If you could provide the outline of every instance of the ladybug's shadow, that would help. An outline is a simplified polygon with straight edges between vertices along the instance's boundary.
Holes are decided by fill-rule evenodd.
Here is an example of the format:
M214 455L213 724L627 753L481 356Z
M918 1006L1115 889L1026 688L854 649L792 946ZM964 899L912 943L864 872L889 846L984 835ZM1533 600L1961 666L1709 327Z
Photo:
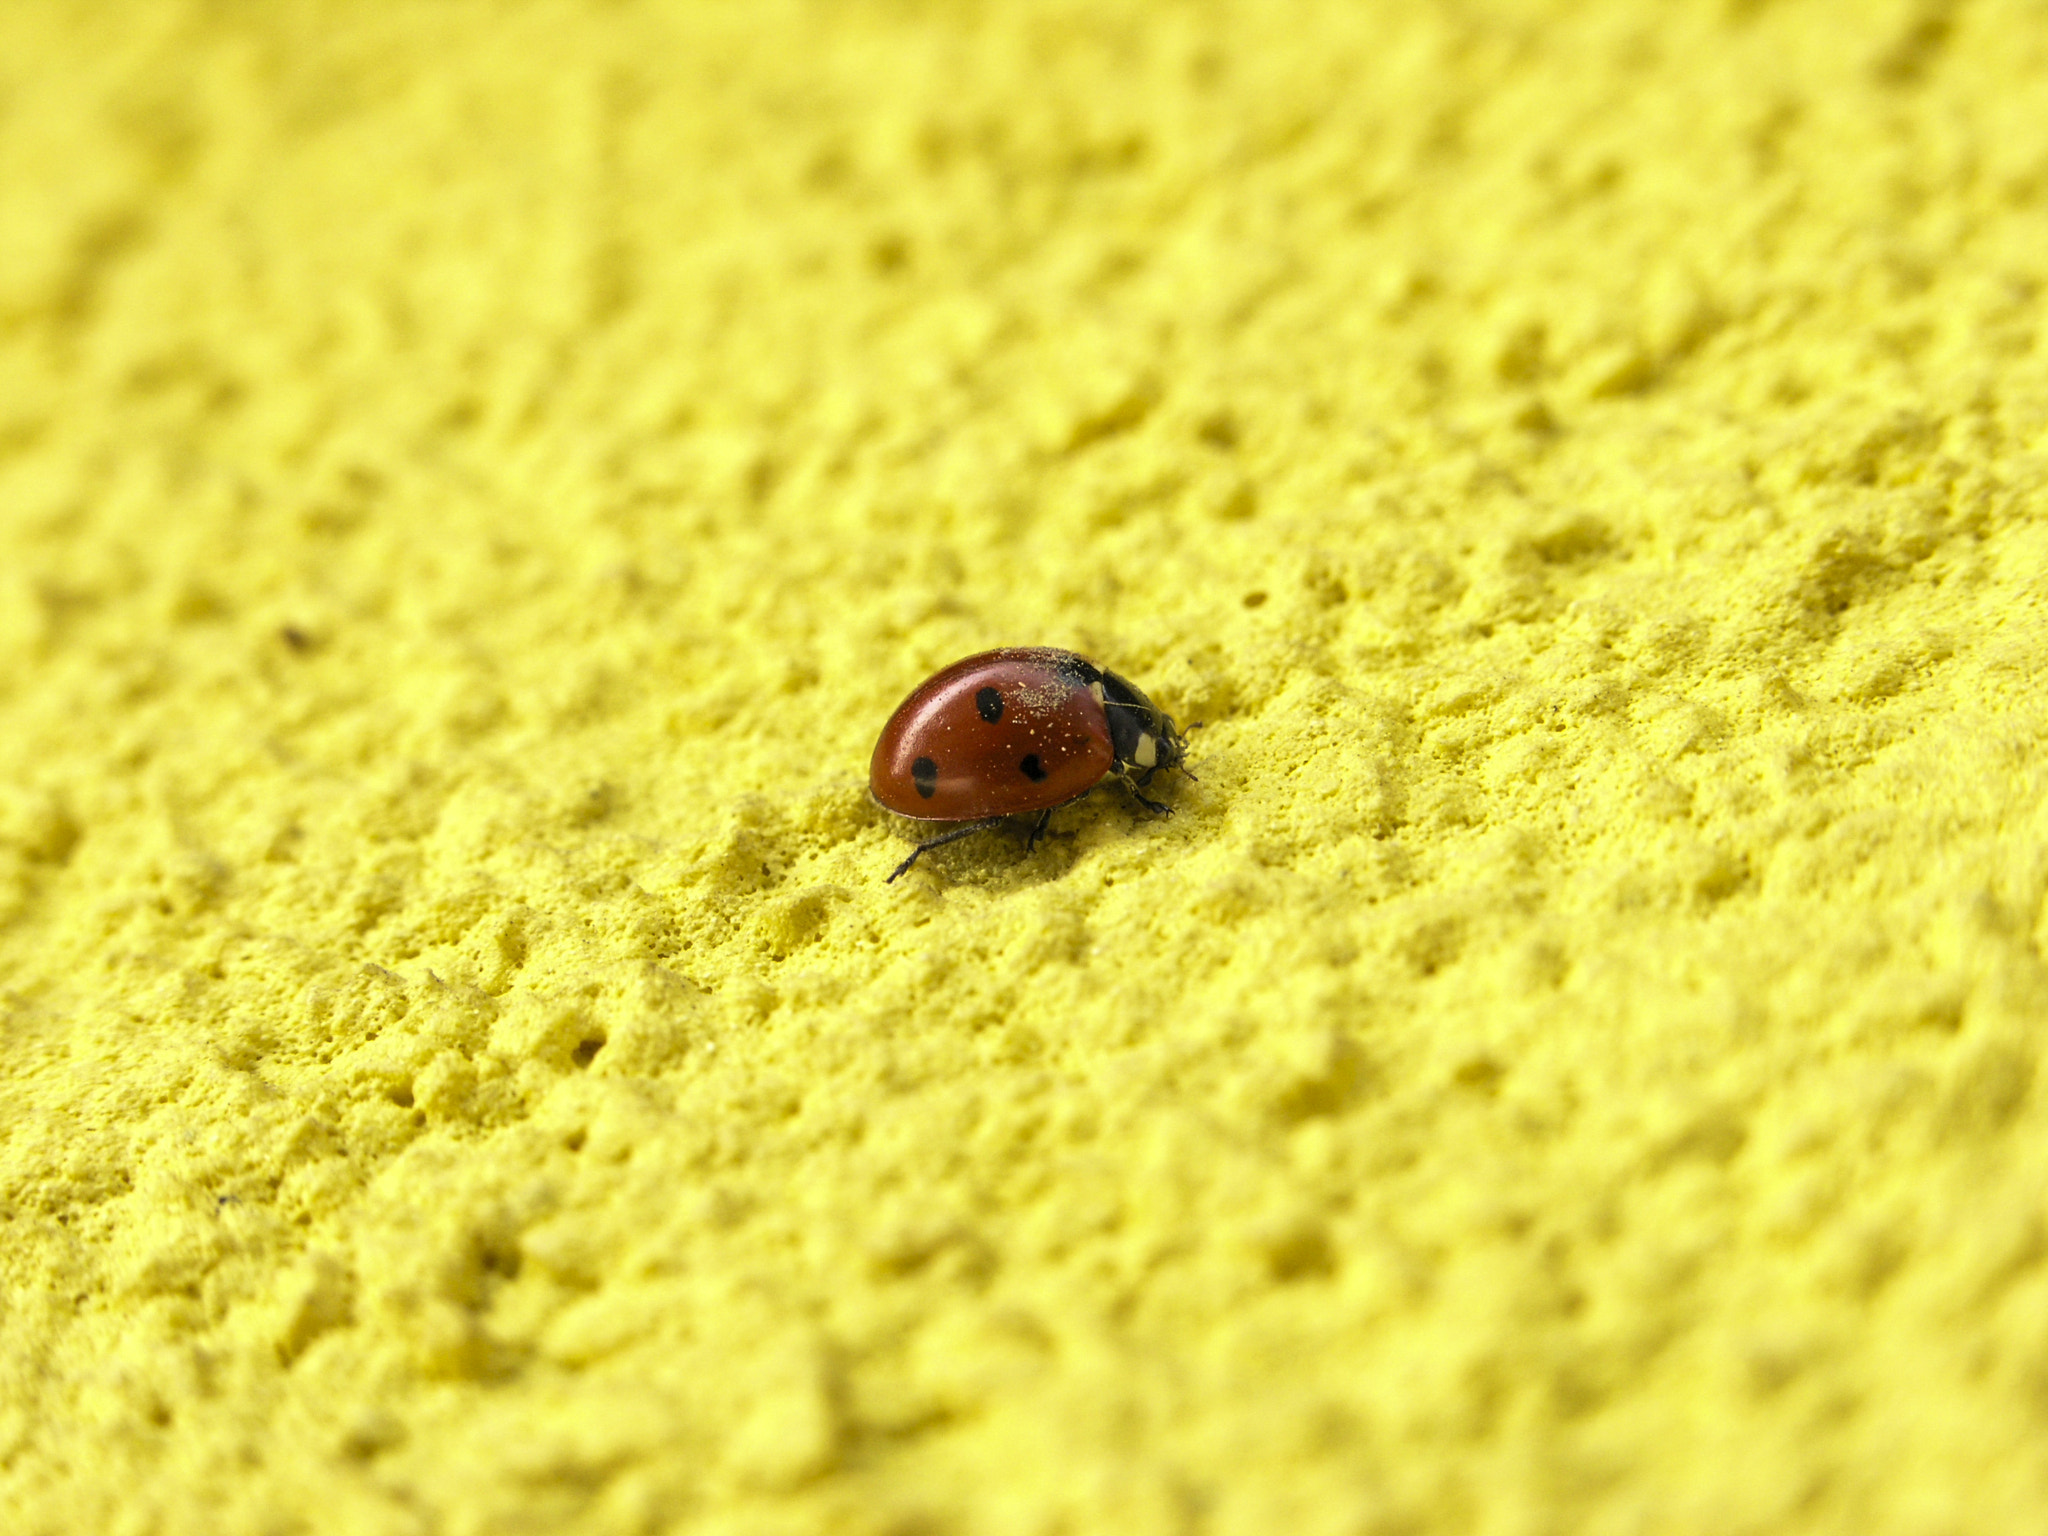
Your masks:
M1080 837L1099 822L1113 820L1119 808L1105 802L1083 808L1072 803L1055 809L1043 830L1032 836L1039 817L1034 813L1001 818L960 830L956 838L920 853L906 865L898 865L898 877L907 878L923 869L939 874L950 884L981 887L1009 884L1034 885L1064 877L1081 858Z
M973 827L956 840L918 853L907 869L899 865L899 882L925 870L942 877L949 885L990 886L1014 883L1036 883L1061 876L1076 862L1075 840L1080 826L1062 828L1051 824L1038 834L1033 847L1032 830L1036 815L1011 817Z

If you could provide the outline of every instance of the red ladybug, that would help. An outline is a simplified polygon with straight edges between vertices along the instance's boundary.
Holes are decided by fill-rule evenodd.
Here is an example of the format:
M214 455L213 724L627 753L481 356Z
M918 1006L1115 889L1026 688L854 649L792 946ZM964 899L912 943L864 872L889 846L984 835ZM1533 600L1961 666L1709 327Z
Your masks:
M1183 766L1185 739L1172 720L1130 682L1070 651L1022 646L987 651L953 663L924 682L896 709L881 734L871 760L871 794L881 806L922 821L969 823L926 840L888 877L892 883L925 852L989 826L1006 815L1038 812L1026 853L1042 833L1052 810L1084 795L1106 777L1115 777L1150 811L1165 816L1171 808L1141 793L1157 772Z

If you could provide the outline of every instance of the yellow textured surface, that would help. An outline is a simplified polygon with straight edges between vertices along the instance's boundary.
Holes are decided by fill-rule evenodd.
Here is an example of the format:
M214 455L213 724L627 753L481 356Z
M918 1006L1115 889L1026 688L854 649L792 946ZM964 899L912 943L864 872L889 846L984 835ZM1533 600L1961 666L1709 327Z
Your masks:
M2048 779L2048 9L2039 0L1368 5L20 4L0 18L0 1530L45 1533L1230 1533L2023 1533L2048 1529ZM1077 647L1207 726L1169 822L1093 795L1031 860L1008 832L957 845L890 887L904 832L864 799L866 753L889 708L932 667L992 643Z

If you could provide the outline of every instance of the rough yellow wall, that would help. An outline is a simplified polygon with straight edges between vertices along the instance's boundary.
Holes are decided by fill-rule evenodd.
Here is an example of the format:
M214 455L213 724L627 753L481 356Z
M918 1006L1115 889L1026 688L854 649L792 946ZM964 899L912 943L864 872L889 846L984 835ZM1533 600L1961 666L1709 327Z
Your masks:
M2048 7L2035 0L1346 3L15 4L0 9L0 1519L9 1536L181 1533L1481 1536L2048 1532L2048 337ZM868 749L892 705L936 665L993 643L1066 644L1130 675L1200 734L1170 822L1092 795L1026 860L1021 828L957 844L887 887L906 834L864 797Z

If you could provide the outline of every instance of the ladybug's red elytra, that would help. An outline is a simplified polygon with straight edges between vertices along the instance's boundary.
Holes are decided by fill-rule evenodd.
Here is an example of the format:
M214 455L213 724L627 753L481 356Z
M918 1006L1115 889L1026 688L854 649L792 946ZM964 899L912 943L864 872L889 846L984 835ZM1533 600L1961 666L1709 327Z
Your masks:
M1085 794L1107 777L1115 777L1153 814L1171 815L1170 807L1141 793L1158 771L1184 768L1185 737L1170 718L1127 680L1069 651L1040 646L990 650L955 662L921 684L892 714L876 744L871 763L871 796L886 809L916 820L965 824L921 842L888 878L891 882L909 870L922 854L1016 814L1039 813L1025 851L1034 846L1053 810Z

